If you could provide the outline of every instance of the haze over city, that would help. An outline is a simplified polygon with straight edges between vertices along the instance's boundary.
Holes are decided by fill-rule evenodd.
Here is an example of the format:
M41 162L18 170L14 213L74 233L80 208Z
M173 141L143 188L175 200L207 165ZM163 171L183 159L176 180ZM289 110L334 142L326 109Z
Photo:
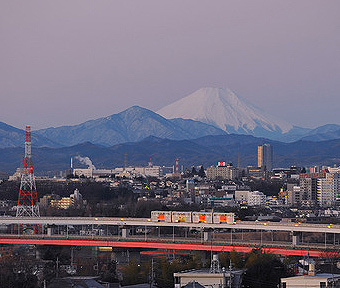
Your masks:
M28 1L12 1L0 3L0 33L2 41L0 48L0 69L1 121L22 129L29 123L34 130L53 126L70 125L117 113L133 105L137 105L156 111L204 86L231 88L235 93L268 112L294 125L312 128L329 123L340 124L338 116L339 104L339 77L340 57L337 51L340 44L338 11L340 7L339 1L212 1L71 1Z

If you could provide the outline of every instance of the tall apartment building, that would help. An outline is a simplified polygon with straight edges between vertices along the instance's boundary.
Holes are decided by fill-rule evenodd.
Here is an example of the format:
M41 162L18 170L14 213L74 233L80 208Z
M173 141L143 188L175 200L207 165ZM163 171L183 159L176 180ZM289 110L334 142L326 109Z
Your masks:
M259 145L258 148L258 167L260 167L267 171L271 171L273 167L273 150L271 145L266 143L267 144Z
M334 205L336 201L337 197L340 193L340 174L336 173L326 173L326 178L322 178L318 179L317 196L318 204L323 207L329 207Z
M294 184L287 184L287 191L288 197L287 201L289 205L294 206L299 206L302 202L302 196L301 187Z
M300 198L302 203L301 204L305 206L312 206L316 204L317 202L317 190L318 178L303 178L301 179L300 180Z
M326 178L326 174L327 173L324 172L320 173L300 173L300 194L301 204L305 206L312 206L316 204L318 204L318 180L321 179Z
M295 184L287 184L288 200L288 204L295 206L309 206L318 205L322 207L329 207L334 205L336 201L340 199L340 173L328 173L325 171L318 173L300 173L300 185L295 187Z

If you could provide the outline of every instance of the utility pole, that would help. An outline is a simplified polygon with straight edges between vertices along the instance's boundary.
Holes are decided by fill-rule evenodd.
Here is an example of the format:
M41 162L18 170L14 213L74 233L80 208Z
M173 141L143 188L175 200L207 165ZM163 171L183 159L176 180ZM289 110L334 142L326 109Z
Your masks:
M71 257L70 261L71 263L70 262L71 269L74 269L74 248L75 247L71 246Z
M58 274L59 270L59 260L57 256L56 263L56 278L60 277L59 276L59 272Z
M232 288L232 265L231 260L230 258L229 273L229 288Z
M150 274L151 272L150 279L150 288L152 288L154 281L154 260L152 257L151 266L151 270Z

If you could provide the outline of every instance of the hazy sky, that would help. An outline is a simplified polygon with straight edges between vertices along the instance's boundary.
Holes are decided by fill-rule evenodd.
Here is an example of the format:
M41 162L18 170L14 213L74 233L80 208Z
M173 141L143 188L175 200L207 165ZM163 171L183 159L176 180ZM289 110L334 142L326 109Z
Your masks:
M329 123L340 124L339 112L340 108L340 1L321 0L243 1L158 0L114 1L91 0L23 1L10 0L0 2L0 121L22 128L28 123L35 129L76 123L117 113L133 105L138 105L156 111L160 108L205 86L227 87L264 110L295 125L306 127L314 127Z

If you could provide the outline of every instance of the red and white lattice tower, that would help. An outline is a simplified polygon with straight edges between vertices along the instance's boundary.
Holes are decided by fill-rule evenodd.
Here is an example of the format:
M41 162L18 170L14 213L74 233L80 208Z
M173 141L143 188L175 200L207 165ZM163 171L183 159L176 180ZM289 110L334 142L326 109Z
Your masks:
M21 182L19 195L17 208L16 217L40 217L36 187L34 174L32 161L31 146L31 131L30 126L26 126L25 147L25 154L23 168L21 178ZM25 230L30 229L36 232L36 227L33 225L21 225Z

